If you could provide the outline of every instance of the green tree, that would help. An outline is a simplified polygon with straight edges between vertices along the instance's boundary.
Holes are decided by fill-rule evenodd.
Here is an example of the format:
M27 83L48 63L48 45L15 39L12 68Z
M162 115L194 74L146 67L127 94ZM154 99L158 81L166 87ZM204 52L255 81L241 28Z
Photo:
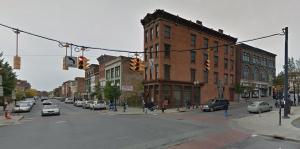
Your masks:
M2 58L2 52L0 55L0 73L2 76L2 80L3 80L2 84L4 93L4 97L6 98L10 98L12 94L13 89L14 90L16 83L16 75L12 68L8 63L9 62L4 62L4 58ZM2 101L3 103L3 100Z
M28 90L24 90L26 91L24 92L26 97L32 98L33 97L38 95L38 94L37 90L33 89L26 89Z
M241 95L244 91L245 87L242 85L238 83L236 85L235 83L235 87L234 90L238 97L237 101L239 102L240 100L240 93Z
M119 86L113 85L112 86L112 82L108 81L107 80L104 90L104 94L105 98L111 101L118 99L121 95L121 92Z

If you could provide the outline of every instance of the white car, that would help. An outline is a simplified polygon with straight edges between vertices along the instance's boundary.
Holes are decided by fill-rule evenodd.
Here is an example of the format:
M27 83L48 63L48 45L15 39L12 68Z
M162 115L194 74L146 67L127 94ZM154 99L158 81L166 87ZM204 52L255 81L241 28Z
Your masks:
M65 103L70 104L74 103L73 99L66 98L65 101Z
M31 108L30 104L28 103L20 103L16 104L14 108L11 110L16 113L17 112L30 112Z
M49 100L44 100L42 103L42 105L52 105L53 103Z
M78 100L74 102L74 105L78 107L82 107L84 101Z
M45 105L42 110L41 112L41 116L52 115L60 115L60 108L56 105Z
M97 110L96 109L102 110L102 109L106 110L107 109L106 105L107 106L105 101L103 100L99 101L94 101L94 102L91 109Z
M256 101L254 102L249 105L248 105L247 109L249 113L259 113L268 111L272 111L272 107L269 103L262 101Z

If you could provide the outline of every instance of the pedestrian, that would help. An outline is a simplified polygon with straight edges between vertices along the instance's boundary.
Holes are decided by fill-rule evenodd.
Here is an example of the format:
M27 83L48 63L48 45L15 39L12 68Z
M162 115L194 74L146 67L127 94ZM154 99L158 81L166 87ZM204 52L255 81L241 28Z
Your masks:
M126 112L126 102L124 100L123 105L123 112Z
M146 115L148 111L148 107L149 103L147 102L146 102L144 108L145 106L144 111Z
M227 118L228 116L228 104L227 102L224 106L224 117Z
M146 101L142 100L142 107L144 113L145 111L145 102Z
M3 107L3 111L7 111L6 110L8 103L5 99L5 101Z

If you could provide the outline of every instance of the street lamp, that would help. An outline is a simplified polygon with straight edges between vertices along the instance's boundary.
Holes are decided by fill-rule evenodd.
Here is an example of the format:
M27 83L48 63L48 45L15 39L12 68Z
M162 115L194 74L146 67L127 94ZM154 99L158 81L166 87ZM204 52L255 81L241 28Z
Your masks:
M196 94L197 93L197 95L200 95L197 93L197 91L200 91L198 90L199 88L198 87L200 86L200 82L198 80L195 80L193 83L194 84L194 92ZM196 99L196 108L198 108L199 105L199 102L198 102L199 99ZM200 101L200 104L201 104L201 101ZM197 96L198 97L198 96ZM201 99L201 98L200 99Z

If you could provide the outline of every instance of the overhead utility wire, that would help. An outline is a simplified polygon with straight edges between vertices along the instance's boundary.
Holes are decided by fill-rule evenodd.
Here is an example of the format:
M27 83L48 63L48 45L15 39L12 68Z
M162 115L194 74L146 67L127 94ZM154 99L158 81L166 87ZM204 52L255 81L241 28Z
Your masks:
M31 35L37 37L52 41L59 43L59 45L66 44L68 44L74 46L78 48L92 49L106 51L115 52L130 53L143 54L148 53L165 52L165 50L153 51L145 52L137 51L119 50L114 49L110 49L95 47L84 46L62 41L51 38L36 34L32 33L12 27L5 25L0 23L0 27L1 26L8 28ZM247 40L241 41L234 43L229 43L216 46L212 46L203 48L197 48L174 50L171 51L174 52L181 52L199 50L203 50L215 48L226 46L230 46L235 45L240 43L244 43L253 41L258 40L275 36L280 35L285 35L282 33L277 33L269 35L260 37Z

